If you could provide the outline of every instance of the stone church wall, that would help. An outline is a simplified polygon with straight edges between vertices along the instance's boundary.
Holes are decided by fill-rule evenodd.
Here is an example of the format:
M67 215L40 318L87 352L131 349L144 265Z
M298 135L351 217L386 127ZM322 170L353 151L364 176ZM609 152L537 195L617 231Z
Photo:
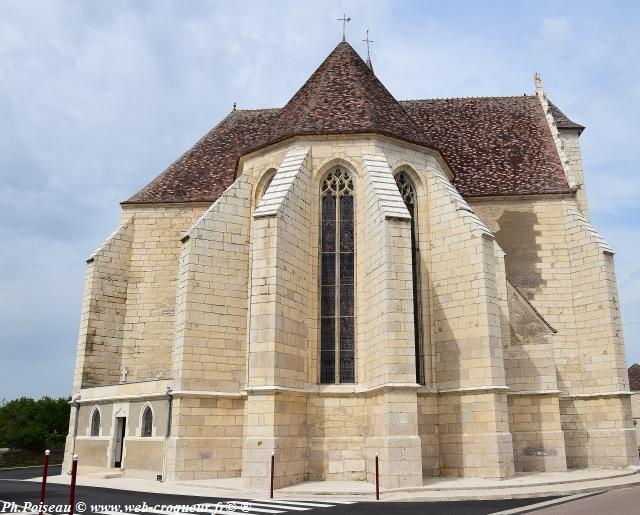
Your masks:
M174 339L176 288L179 255L181 250L180 240L183 234L205 210L204 206L130 206L124 205L122 215L123 222L134 217L126 301L126 311L124 323L121 366L127 382L170 378L172 374L172 350Z
M170 479L183 480L216 477L234 477L240 475L245 402L240 393L246 383L246 339L248 300L250 205L252 186L247 177L241 176L185 233L177 271L175 337L173 352L173 376L177 399L174 405L172 435L169 442L167 460ZM196 392L188 395L179 392Z
M248 305L249 245L251 185L245 176L241 176L195 223L184 235L177 274L176 299L175 340L173 350L173 376L176 390L198 390L228 392L239 392L246 384L246 336Z
M246 416L242 473L249 485L267 487L264 468L274 453L280 464L273 480L277 488L304 481L308 463L305 395L294 390L308 385L309 365L306 321L309 315L309 288L311 269L309 250L310 243L309 206L311 172L309 148L295 145L289 148L268 189L255 210L253 223L250 322Z
M502 312L506 307L506 298L501 298L498 282L505 283L504 270L496 264L497 245L491 234L441 172L433 170L429 178L431 229L431 267L429 271L435 328L435 377L439 388L438 413L440 448L440 466L442 475L477 475L487 477L508 477L514 474L511 436L508 427L508 413L502 347Z
M87 263L75 376L73 390L77 392L83 387L99 386L117 383L120 379L120 367L122 359L122 345L131 249L133 222L129 221L122 225L88 258Z
M77 447L88 467L111 467L115 413L129 418L124 461L128 476L152 478L162 472L169 481L243 476L250 486L266 488L271 454L276 454L276 488L308 480L373 480L375 454L380 456L383 488L420 485L423 477L447 475L505 478L517 472L565 470L566 466L626 466L635 458L627 385L611 252L569 198L463 200L435 155L385 138L342 136L296 139L242 158L242 174L212 206L123 206L122 225L92 256L88 268L74 392L83 384ZM337 164L348 168L355 178L356 246L356 384L318 385L319 325L319 185L324 173ZM402 169L416 181L425 384L416 385L413 315L410 220L392 175ZM142 396L153 397L159 419L152 439L139 435ZM105 410L104 435L90 438L87 432L91 397ZM172 432L166 440L165 429L168 385L173 391ZM262 198L260 185L271 168L279 169ZM567 139L564 153L575 162L575 151Z
M551 337L554 361L557 372L557 395L548 384L548 394L557 396L568 467L631 465L637 460L636 454L630 452L632 427L628 414L628 395L620 393L627 389L626 374L611 250L578 210L574 199L499 199L472 201L474 209L493 232L506 254L507 276L558 333ZM511 420L516 421L515 410ZM507 355L514 353L510 348ZM523 419L521 411L518 418Z

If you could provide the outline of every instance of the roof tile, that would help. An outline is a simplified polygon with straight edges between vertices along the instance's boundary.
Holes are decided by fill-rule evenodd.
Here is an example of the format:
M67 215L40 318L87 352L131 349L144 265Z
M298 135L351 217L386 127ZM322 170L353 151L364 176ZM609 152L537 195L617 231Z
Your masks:
M396 101L350 45L343 42L338 45L283 109L235 110L155 179L124 203L214 202L235 179L240 156L295 136L364 133L382 134L439 151L456 176L453 182L462 195L469 196L569 193L564 172L540 103L535 96ZM566 118L565 124L572 122L553 106L554 116Z

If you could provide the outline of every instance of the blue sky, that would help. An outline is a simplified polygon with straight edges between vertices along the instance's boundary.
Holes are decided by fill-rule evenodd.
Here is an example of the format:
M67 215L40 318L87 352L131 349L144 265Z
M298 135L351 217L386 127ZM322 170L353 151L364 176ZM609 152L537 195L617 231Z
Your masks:
M134 194L226 115L235 101L242 108L283 106L341 38L341 26L336 20L344 11L354 20L348 24L347 39L364 56L364 31L370 28L374 66L378 76L397 99L521 94L533 92L532 73L541 72L549 98L574 120L588 127L581 139L592 220L615 249L628 361L640 361L640 202L640 128L639 4L635 2L542 1L480 2L449 1L236 1L0 0L0 341L0 399L23 395L62 395L70 392L75 355L85 258L118 224L119 202Z

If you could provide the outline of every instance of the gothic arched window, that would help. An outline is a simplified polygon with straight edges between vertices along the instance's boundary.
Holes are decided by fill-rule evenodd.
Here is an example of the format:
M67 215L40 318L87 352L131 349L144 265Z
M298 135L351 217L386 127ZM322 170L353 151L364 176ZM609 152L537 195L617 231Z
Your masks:
M153 414L150 406L147 406L144 410L142 418L142 424L141 437L152 437L153 419Z
M100 431L101 419L100 412L96 407L92 414L91 420L90 435L93 436L100 436Z
M411 235L412 257L413 306L414 318L414 328L416 371L416 382L422 384L424 383L423 361L424 362L421 328L420 278L419 269L419 252L417 226L416 220L417 216L416 187L410 177L404 172L400 172L395 177L397 186L407 208L411 216Z
M353 180L345 168L337 167L328 173L321 185L321 273L320 344L320 383L351 383L355 382L354 349L354 335L355 331L354 316L354 211Z
M276 170L272 169L266 173L260 193L260 199L266 193L276 173Z

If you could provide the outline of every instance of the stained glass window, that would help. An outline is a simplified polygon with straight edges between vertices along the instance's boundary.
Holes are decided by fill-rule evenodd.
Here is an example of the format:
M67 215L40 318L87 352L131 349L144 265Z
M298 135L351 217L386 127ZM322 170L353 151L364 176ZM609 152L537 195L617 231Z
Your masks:
M91 427L90 432L91 436L99 436L100 434L101 417L98 409L95 409L92 415L91 422Z
M414 327L416 369L416 382L424 385L424 376L423 363L424 361L421 328L420 276L419 273L419 249L417 236L416 213L417 209L416 202L416 189L414 183L405 172L399 172L395 178L399 191L411 216L412 267Z
M153 430L153 414L151 409L148 405L144 411L142 419L142 424L141 437L151 437Z
M351 383L355 382L354 339L355 330L354 311L354 218L353 181L345 169L338 167L331 171L324 180L321 187L321 278L320 383Z

